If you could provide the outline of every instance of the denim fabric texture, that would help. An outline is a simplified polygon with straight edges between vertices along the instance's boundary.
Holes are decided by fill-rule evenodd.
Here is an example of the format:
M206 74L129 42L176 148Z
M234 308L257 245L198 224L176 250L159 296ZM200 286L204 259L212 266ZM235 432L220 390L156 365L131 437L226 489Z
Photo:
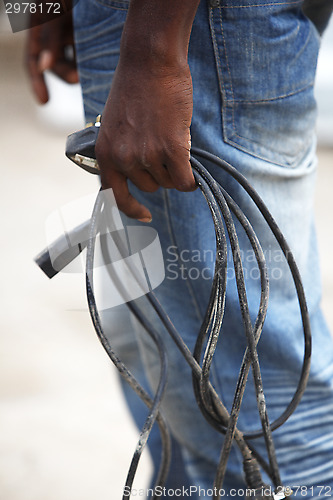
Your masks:
M319 263L314 224L313 201L317 167L315 133L316 105L312 94L320 40L317 30L301 10L302 2L274 0L202 0L194 22L189 49L189 61L193 82L194 110L191 131L193 145L207 150L226 160L244 174L263 199L282 230L294 254L302 276L308 302L313 338L312 365L308 387L300 405L289 421L273 433L283 485L303 486L302 498L318 498L331 495L333 487L333 343L320 308L321 288ZM150 195L130 186L134 195L149 208L153 216L152 226L158 231L164 253L166 277L156 294L188 346L193 349L208 301L214 269L215 236L209 211L199 190L189 193L160 189ZM299 306L290 274L275 240L257 209L240 186L219 168L206 162L205 166L236 201L250 220L264 249L270 275L270 306L258 349L270 420L277 418L287 406L297 385L301 369L304 346ZM162 407L185 464L188 483L207 489L212 487L223 439L202 417L194 399L190 370L143 296L137 302L162 335L168 351L170 367L167 391ZM75 9L75 30L78 61L87 122L103 110L119 55L119 44L128 1L80 0ZM212 382L229 410L245 346L245 340L231 261L228 256L229 265L226 308L221 337L213 363ZM104 313L103 318L108 335L122 357L154 387L159 374L159 363L155 348L141 326L120 307ZM244 234L239 229L239 235L251 315L255 318L259 304L260 282L251 250ZM239 429L249 431L260 428L255 395L250 376L239 419ZM240 453L233 448L224 488L245 488ZM128 395L134 418L141 412ZM265 456L264 441L260 439L253 442ZM145 368L145 376L139 367L137 351ZM136 225L140 223L123 217L127 224Z

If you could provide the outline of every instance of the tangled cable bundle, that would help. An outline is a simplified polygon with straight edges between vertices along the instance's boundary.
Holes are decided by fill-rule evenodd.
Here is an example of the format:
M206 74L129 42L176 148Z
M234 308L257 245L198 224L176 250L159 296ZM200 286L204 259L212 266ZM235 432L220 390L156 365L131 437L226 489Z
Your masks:
M216 239L216 253L215 270L209 302L193 353L189 350L152 290L146 297L192 370L194 393L201 412L216 431L225 435L214 482L214 498L218 499L222 487L232 443L236 443L242 454L245 478L248 487L255 491L255 498L261 498L266 495L282 499L291 493L282 486L272 436L272 432L283 424L295 410L305 390L310 368L311 344L310 322L303 287L298 269L287 242L262 200L239 171L221 159L205 151L193 147L191 161L195 179L208 204L214 224ZM258 208L276 239L286 259L295 285L303 325L305 349L302 369L297 387L291 400L284 412L271 424L268 419L257 350L257 346L263 327L268 307L269 285L264 253L250 222L233 199L214 179L197 158L203 158L222 168L240 184ZM91 219L86 264L86 285L89 310L97 334L104 348L122 376L149 408L149 412L141 433L128 473L123 499L128 499L141 454L156 420L159 427L163 446L161 463L156 486L163 486L167 478L171 449L167 425L160 411L160 407L167 381L167 354L161 338L133 300L126 303L130 310L145 329L157 347L161 365L159 383L153 400L143 389L113 350L103 331L93 289L94 253L96 238L101 229L101 222L103 211L103 199L98 195ZM226 297L227 267L227 237L230 242L241 314L247 343L238 378L232 406L229 413L210 382L210 371L222 324ZM260 303L256 319L253 324L250 316L239 244L233 216L239 221L252 247L260 274L261 288ZM261 429L250 433L244 434L236 427L250 367L253 373ZM267 450L268 462L253 448L252 440L263 436ZM276 492L271 495L266 493L261 475L262 468L270 478ZM117 287L122 293L122 284L116 274L106 267ZM109 259L107 246L101 235L101 247L105 260ZM131 272L135 280L140 284L140 277L132 266ZM117 241L118 248L122 252L121 241Z

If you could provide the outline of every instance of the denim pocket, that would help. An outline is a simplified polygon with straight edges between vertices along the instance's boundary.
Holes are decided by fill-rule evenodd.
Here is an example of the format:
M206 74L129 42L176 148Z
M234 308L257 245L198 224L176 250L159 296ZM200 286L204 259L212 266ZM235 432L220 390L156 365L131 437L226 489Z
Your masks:
M222 121L224 141L248 153L279 165L290 167L297 165L312 142L316 115L316 106L313 94L313 87L319 44L318 33L301 11L302 2L290 2L254 0L223 0L219 6L210 9L210 20L222 102Z

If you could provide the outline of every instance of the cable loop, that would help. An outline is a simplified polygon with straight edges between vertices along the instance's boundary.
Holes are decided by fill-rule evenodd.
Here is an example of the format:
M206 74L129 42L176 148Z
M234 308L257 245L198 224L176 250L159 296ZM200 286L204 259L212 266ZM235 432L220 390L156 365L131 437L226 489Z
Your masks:
M228 163L205 151L193 147L191 162L195 179L205 198L211 213L215 229L216 253L214 276L206 312L192 354L163 308L154 292L146 293L146 298L192 370L193 388L199 409L210 424L220 433L225 435L214 484L214 491L219 491L222 487L232 443L236 443L243 455L245 476L248 486L256 489L264 485L260 472L260 467L269 475L275 488L281 487L281 480L272 436L272 432L283 424L295 410L305 390L310 370L311 342L310 323L304 291L296 262L282 233L262 200L243 175ZM209 161L220 167L239 183L256 205L277 241L286 259L294 282L299 304L304 334L304 359L299 381L292 398L286 409L274 422L270 423L267 412L257 347L263 328L269 302L269 284L264 252L250 222L235 201L216 181L196 157ZM160 335L144 316L134 301L127 302L128 307L155 343L161 363L160 377L157 390L153 399L148 396L113 350L103 331L93 291L94 248L97 234L100 229L103 204L98 195L91 219L89 240L87 248L86 277L87 300L92 321L99 339L110 358L124 378L144 402L150 410L139 439L126 480L126 492L130 491L141 455L155 421L158 421L163 447L163 451L157 486L164 486L170 460L170 438L166 423L161 415L160 408L167 382L167 353ZM223 341L223 320L226 297L227 269L227 237L229 242L235 270L235 277L244 331L247 343L240 369L230 414L210 382L210 372L218 342ZM256 318L253 324L250 316L240 249L234 218L239 222L253 250L259 271L261 284L260 301ZM262 429L244 434L236 427L250 369L253 371L258 408ZM264 436L269 464L264 459L248 441ZM122 284L117 275L106 266L113 282L122 294ZM110 260L107 243L101 238L102 253L105 260ZM129 261L129 270L136 282L140 284L140 276ZM120 254L124 254L121 241L116 241ZM217 492L214 499L220 498ZM127 493L123 498L129 498Z

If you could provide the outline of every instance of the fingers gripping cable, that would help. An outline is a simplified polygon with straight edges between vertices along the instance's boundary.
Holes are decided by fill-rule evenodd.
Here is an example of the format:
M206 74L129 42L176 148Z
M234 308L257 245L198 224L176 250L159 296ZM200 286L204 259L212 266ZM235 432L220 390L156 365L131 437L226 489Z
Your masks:
M248 487L255 491L255 497L272 496L265 487L261 476L260 467L270 476L275 492L273 496L283 498L291 493L282 486L273 440L272 432L283 424L295 410L305 390L310 368L311 344L310 324L304 292L299 272L293 256L284 237L262 200L239 171L226 162L207 152L192 148L191 162L196 181L206 200L213 219L216 238L216 253L215 270L209 302L192 354L152 290L146 297L192 371L194 393L199 407L205 418L218 432L225 435L214 482L214 498L218 498L222 487L232 443L235 442L242 453L245 479ZM294 395L284 412L273 422L269 421L260 369L257 346L263 327L269 303L269 285L264 253L250 222L233 199L215 180L197 158L209 161L222 168L239 183L256 205L276 239L285 257L295 284L303 327L305 348L302 371ZM149 413L140 435L127 478L124 499L128 498L139 460L155 420L159 426L163 448L157 486L165 484L170 458L170 439L166 423L161 413L160 408L167 381L167 354L160 335L147 320L134 301L127 302L128 307L156 345L161 366L159 383L153 400L148 396L113 350L103 331L94 294L93 280L94 272L94 250L96 238L99 232L105 234L101 229L107 218L103 216L103 199L98 195L90 222L89 237L87 245L86 276L86 285L88 305L94 328L104 348L122 376L149 408ZM226 295L227 265L227 240L230 244L243 326L247 345L241 365L230 413L225 407L210 381L210 372L223 321ZM259 271L261 287L260 300L257 316L253 324L250 317L240 249L234 219L238 220L249 241L254 253ZM66 155L89 172L99 173L94 151L94 145L98 131L98 125L69 136ZM261 429L245 434L236 426L250 369L254 375L255 389ZM37 256L37 262L51 278L55 273L50 262L48 250ZM269 464L253 447L252 440L264 436ZM107 267L107 272L122 294L122 283L118 276ZM106 262L110 260L107 244L101 236L101 248ZM141 279L136 269L129 262L129 270L139 285ZM120 239L116 244L123 255L122 243ZM65 263L73 257L66 255Z

